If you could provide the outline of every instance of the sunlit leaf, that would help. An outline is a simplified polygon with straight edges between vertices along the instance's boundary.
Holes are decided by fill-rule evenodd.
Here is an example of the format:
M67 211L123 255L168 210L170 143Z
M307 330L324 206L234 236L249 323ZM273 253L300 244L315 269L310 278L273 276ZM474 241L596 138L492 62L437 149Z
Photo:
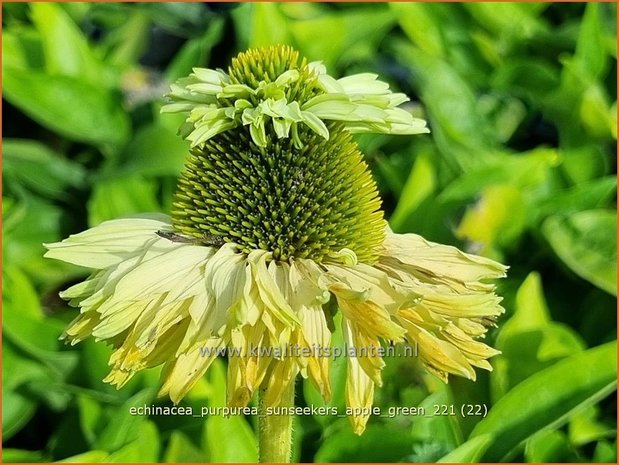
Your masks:
M520 189L512 185L495 185L486 188L481 194L481 198L473 205L468 208L456 232L457 236L472 242L480 246L479 253L484 253L496 246L508 248L516 242L523 230L526 222L526 210Z
M437 461L437 463L478 463L489 445L492 439L490 435L481 435L467 441Z
M604 43L603 33L605 32L600 17L600 5L593 3L588 3L580 26L579 35L574 58L576 66L589 75L594 78L598 78L603 75L608 65L607 59L608 55Z
M105 81L102 72L102 65L91 49L86 39L78 27L60 5L52 3L35 2L30 4L33 22L40 34L45 57L47 71L49 75L60 75L71 76L96 85L102 85Z
M516 311L510 319L502 324L496 342L496 347L503 353L494 360L495 369L491 375L491 385L494 399L498 399L512 387L537 372L553 364L560 359L582 351L585 347L581 337L567 325L551 321L550 314L544 296L540 275L533 271L527 277L518 290L516 296Z
M110 460L109 454L105 451L93 450L64 459L57 462L62 463L99 463L106 462Z
M9 184L16 181L24 187L48 198L60 199L68 196L66 189L70 187L82 187L85 181L86 173L84 168L79 164L69 161L42 144L28 139L4 139L3 144L3 175Z
M160 442L158 430L152 421L144 420L137 427L135 433L136 439L109 455L106 459L107 462L116 463L145 462L156 463L158 459L160 447Z
M567 462L572 462L576 461L577 457L565 434L559 431L547 431L530 439L527 443L525 449L525 455L527 462L532 463Z
M12 103L37 122L62 135L74 140L117 147L123 143L127 137L129 129L129 120L119 101L114 95L100 87L95 86L77 78L65 76L53 76L36 72L28 72L11 68L5 68L3 74L3 82L4 96Z
M42 452L18 449L6 448L2 448L2 459L3 463L30 463L47 462L49 461ZM5 436L3 430L3 437Z
M592 406L574 415L569 424L568 431L568 435L570 443L576 446L582 446L591 442L606 438L611 439L616 436L616 425L612 425L611 422L604 422L599 419L600 409L598 406Z
M610 394L616 389L617 371L617 347L615 341L572 356L530 377L515 387L499 400L472 432L471 438L483 435L492 435L493 441L483 456L484 461L492 461L509 460L526 439L541 431L560 426L566 422L573 413L597 402Z
M422 153L418 157L408 177L400 196L399 201L393 214L390 219L391 227L396 231L400 231L402 226L406 219L418 206L423 200L433 193L436 186L436 182L434 168L428 156Z
M542 231L555 252L570 269L580 276L610 293L616 295L617 276L616 221L616 212L609 210L588 210L572 214L568 216L552 216L545 221L542 227Z
M115 409L110 419L105 428L97 439L95 446L98 449L105 450L111 452L116 451L139 438L140 434L140 425L146 421L144 416L133 414L130 412L132 407L142 407L146 405L150 405L155 395L155 389L151 388L142 390L133 396L122 405Z

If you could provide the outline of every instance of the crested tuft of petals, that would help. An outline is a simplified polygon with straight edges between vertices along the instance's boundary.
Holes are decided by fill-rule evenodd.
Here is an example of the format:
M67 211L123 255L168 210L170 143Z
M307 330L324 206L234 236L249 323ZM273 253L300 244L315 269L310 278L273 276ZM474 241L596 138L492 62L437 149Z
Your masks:
M247 127L254 143L261 148L267 145L267 128L271 127L279 139L292 137L296 146L300 148L305 144L299 137L299 127L306 127L327 140L330 135L326 122L337 121L344 123L344 128L354 133L419 134L429 132L424 121L398 106L409 100L405 94L392 92L387 83L379 80L377 74L365 73L348 76L337 80L327 74L326 69L320 62L307 63L304 59L298 63L296 58L290 64L290 69L282 69L281 74L274 76L266 74L256 78L250 70L256 66L255 57L261 54L264 59L274 54L284 56L295 55L289 47L279 47L249 50L235 59L250 85L241 83L233 67L228 72L203 68L194 68L192 73L173 84L168 95L169 103L162 108L162 112L188 114L180 133L191 142L191 147L198 147L218 134L240 127ZM299 87L303 87L305 91L299 93Z

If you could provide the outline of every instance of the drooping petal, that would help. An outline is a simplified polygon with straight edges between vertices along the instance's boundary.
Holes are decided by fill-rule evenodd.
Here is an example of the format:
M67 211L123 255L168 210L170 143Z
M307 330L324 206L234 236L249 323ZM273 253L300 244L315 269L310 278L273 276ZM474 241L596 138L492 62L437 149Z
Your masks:
M172 362L167 363L162 373L163 384L159 392L160 396L168 395L174 403L178 403L191 389L195 384L204 374L218 355L218 350L223 347L222 339L216 338L207 339L204 344L196 347L190 351L180 355Z
M43 244L48 250L44 257L57 259L73 264L96 269L101 269L118 264L129 256L134 255L136 250L140 250L151 241L157 238L155 234L158 230L169 229L169 217L162 214L146 214L136 218L128 218L106 221L97 226L78 234L72 235L60 242Z
M354 432L359 435L363 434L367 422L369 418L369 412L373 402L374 392L374 383L361 366L357 357L348 357L347 362L347 375L345 392L346 404L348 408L352 409L353 414L349 418L352 424ZM352 328L345 318L341 321L345 340L349 347L355 347L352 338Z
M395 258L403 264L411 266L411 270L429 275L441 281L450 280L464 283L479 281L483 279L497 279L505 276L507 267L485 257L467 254L454 247L435 243L428 241L416 234L396 234L388 233L384 245L384 256Z
M264 407L275 407L279 405L283 395L294 380L299 371L295 360L290 357L287 357L281 360L275 360L271 363L269 376L266 382L266 386L263 398Z
M329 360L321 352L330 347L331 337L322 305L328 301L330 296L326 283L322 282L322 272L311 260L300 260L292 263L290 267L291 305L299 317L302 331L301 343L309 352L307 359L307 365L311 379L323 397L328 401L331 396L331 391L329 377Z
M476 376L474 370L466 358L457 347L444 340L441 339L431 332L423 328L423 324L412 309L398 311L397 317L401 324L405 327L410 338L417 343L420 358L427 366L433 369L443 381L447 381L447 373L453 373L474 380Z

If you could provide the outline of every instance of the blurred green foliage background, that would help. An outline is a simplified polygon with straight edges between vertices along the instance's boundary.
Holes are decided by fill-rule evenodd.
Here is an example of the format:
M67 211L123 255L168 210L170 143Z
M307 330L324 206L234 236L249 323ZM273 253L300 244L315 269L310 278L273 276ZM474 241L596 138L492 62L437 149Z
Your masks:
M488 340L504 353L493 359L494 371L473 382L453 378L447 386L427 375L409 358L387 359L384 387L376 392L376 406L417 406L486 404L488 416L372 417L363 437L355 437L346 418L302 416L295 421L295 460L305 461L443 461L616 462L616 59L616 4L552 3L383 4L19 3L2 2L3 160L3 461L157 462L256 461L255 418L232 417L130 416L129 406L169 405L169 400L155 398L158 370L148 370L119 391L101 382L107 371L108 347L90 341L67 348L57 338L76 313L57 297L58 291L85 276L85 270L43 258L42 243L56 241L105 220L136 212L167 211L189 145L174 134L180 119L158 113L168 84L197 66L224 67L235 54L249 47L275 43L290 43L311 60L323 60L333 76L373 71L413 98L408 109L428 119L432 132L429 136L397 137L370 135L357 138L378 181L392 228L398 232L412 231L510 264L509 277L499 284L507 312ZM182 403L194 407L223 405L225 384L222 359ZM344 359L332 366L335 406L343 407ZM299 380L297 405L323 405L315 390Z

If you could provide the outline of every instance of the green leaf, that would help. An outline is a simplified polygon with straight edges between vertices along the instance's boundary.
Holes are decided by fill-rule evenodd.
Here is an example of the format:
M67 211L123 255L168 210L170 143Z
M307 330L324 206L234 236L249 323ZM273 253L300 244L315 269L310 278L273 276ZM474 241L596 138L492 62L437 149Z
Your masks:
M12 391L3 392L2 397L3 401L2 416L2 432L3 440L7 440L20 430L33 416L37 407L36 401L19 393ZM3 459L7 460L3 455Z
M79 421L82 433L90 445L94 444L97 434L97 427L101 417L102 409L100 404L90 396L82 394L77 394L76 399L79 411Z
M128 67L136 65L147 49L151 25L151 21L148 15L141 11L134 9L127 20L121 26L110 31L108 35L104 38L105 45L110 49L108 58L108 62L117 66L124 67Z
M19 268L28 274L36 283L45 282L46 286L55 286L69 278L76 276L77 267L43 257L45 250L42 244L61 240L60 228L63 221L61 208L41 200L36 197L30 196L23 201L13 202L7 197L3 197L3 259L5 266L10 265ZM83 274L82 270L77 274Z
M525 448L525 458L528 463L553 463L561 462L568 463L577 461L576 455L567 438L563 432L559 431L546 431L541 434L535 436L528 441Z
M516 293L516 310L513 316L506 322L502 326L496 340L495 347L503 353L494 360L495 369L491 375L491 384L493 396L495 400L502 396L512 387L537 372L554 364L557 360L574 354L583 350L585 345L578 333L565 324L553 322L545 300L540 275L536 272L531 272L524 281Z
M535 34L544 30L544 26L536 17L540 6L529 4L507 3L467 3L463 5L477 21L480 25L501 37L507 37L512 40L521 40L529 38Z
M334 75L336 65L352 61L357 57L372 56L378 44L384 37L395 21L394 12L386 9L381 6L371 10L360 8L343 13L337 12L326 12L316 15L312 18L295 21L289 21L289 31L302 54L310 60L322 60L330 73Z
M492 77L491 83L492 87L514 95L525 97L533 103L539 106L539 101L559 86L559 71L546 60L533 56L526 56L525 58L513 57L501 64Z
M596 83L588 86L584 91L582 97L579 110L580 118L587 132L593 136L601 138L607 137L611 137L615 128L614 122L614 117L609 100L601 86Z
M548 216L554 214L566 215L585 210L608 207L614 201L617 184L617 180L615 176L609 176L580 183L568 189L558 191L554 191L544 193L544 197L534 196L530 205L528 218L530 224L537 223L544 219Z
M136 462L157 463L159 458L160 442L158 430L153 422L148 420L143 420L137 427L135 433L136 439L111 454L106 458L106 462L115 463L127 463Z
M580 147L561 151L563 162L560 167L570 182L574 184L582 184L593 181L598 178L609 175L611 172L609 165L609 158L603 147L599 144L589 143Z
M9 448L2 448L2 459L3 463L33 463L48 462L49 460L44 456L42 452L38 451L33 451ZM7 440L6 439L5 435L3 430L3 439Z
M87 452L72 456L59 461L56 463L104 463L109 461L109 455L107 452L98 450L93 450Z
M412 84L419 88L423 102L427 107L432 135L442 156L453 169L466 171L483 166L495 159L493 152L496 148L496 136L490 129L492 125L486 120L478 107L478 99L470 85L449 62L426 53L403 42L394 42L394 52L402 63L412 69L415 80Z
M478 463L492 441L491 435L481 435L469 440L438 460L437 463Z
M146 176L160 176L165 175L178 177L183 168L185 159L189 152L189 143L176 135L173 131L157 123L141 128L127 145L122 155L127 161L123 167L119 169L119 174L136 173Z
M314 463L380 462L398 462L412 453L412 444L409 433L405 428L380 424L373 424L372 419L361 437L353 432L347 419L342 419L338 422L340 427L329 432L325 437L314 457Z
M58 339L64 326L56 321L45 318L39 303L35 289L24 274L14 267L3 269L3 302L4 306L3 319L3 331L11 341L23 350L35 356L47 352L51 354L58 348L59 343Z
M3 67L10 67L20 69L26 69L29 67L26 55L19 38L17 34L4 30L2 38L2 53L3 61L2 63Z
M2 372L3 380L2 389L7 391L14 390L20 386L30 382L30 381L41 378L48 379L48 374L45 366L39 362L29 358L21 351L7 338L3 344L3 359Z
M390 8L394 11L398 21L398 23L409 39L423 51L434 56L442 57L445 55L443 35L440 20L434 12L433 5L415 2L395 2L389 4Z
M603 25L600 19L600 5L593 2L587 4L584 16L580 25L579 35L574 58L574 63L582 72L586 73L592 78L596 79L602 77L606 70L608 65L607 59L608 55L604 43L603 35L604 31Z
M2 375L3 379L2 390L3 405L2 414L3 440L7 440L20 430L35 414L40 398L44 398L48 404L58 403L60 407L65 407L68 399L59 395L55 386L51 388L58 379L57 374L47 365L39 360L27 357L22 351L18 350L5 333L3 343L3 354ZM37 386L46 386L47 391L41 395L34 392Z
M165 75L168 80L172 82L179 78L187 75L191 73L192 68L198 66L205 67L209 64L211 52L213 48L220 40L223 33L224 21L219 18L214 18L209 24L204 34L200 37L188 40L177 54L176 54L166 70Z
M617 443L615 440L614 444L604 441L600 441L597 445L595 449L593 457L591 461L593 463L617 463Z
M167 463L185 463L189 462L198 463L203 463L205 460L204 454L194 445L186 435L179 431L175 430L171 434L167 449L162 460Z
M475 196L486 187L501 184L509 184L523 189L532 187L543 182L548 175L549 169L560 163L559 153L554 149L539 148L531 151L513 155L502 154L493 161L475 169L470 170L450 184L440 195L440 199L446 202L470 199Z
M157 212L161 209L156 197L157 185L154 181L148 180L136 175L121 178L101 180L95 184L92 195L88 202L88 221L91 226L97 225L104 221L138 213Z
M72 162L62 157L41 143L27 139L4 139L3 144L3 175L9 186L16 182L28 189L38 193L44 197L55 199L65 199L68 195L66 191L68 187L82 187L85 182L86 171L81 165Z
M271 2L258 2L252 4L252 16L250 42L250 47L258 47L263 46L289 43L288 21L286 17L281 13L279 4Z
M390 219L390 223L394 231L401 231L402 226L410 215L419 205L422 201L434 192L437 183L434 168L427 154L421 153L417 158L400 196L398 203L394 212Z
M220 415L214 415L207 418L205 424L204 447L208 454L210 462L216 463L227 462L258 462L258 457L257 441L254 433L244 417L236 415L232 415L226 418ZM224 366L218 359L209 369L214 395L211 400L211 406L225 406L226 378Z
M566 422L572 414L598 402L616 389L617 369L617 347L615 341L572 356L530 377L511 390L492 407L487 416L475 428L471 434L470 438L491 434L494 440L483 457L484 461L494 461L509 460L524 442L538 432L558 427Z
M542 224L542 232L555 252L568 267L578 275L611 294L616 295L617 273L617 258L616 239L617 235L616 222L616 211L608 210L588 210L575 213L568 216L551 216Z
M429 444L435 447L439 446L443 450L451 450L458 446L462 441L462 435L455 417L448 415L431 415L413 422L411 433L413 441ZM434 405L453 405L454 402L449 389L447 386L442 386L440 391L434 393L425 398L419 405L427 412L434 412Z
M133 396L117 409L95 443L97 449L105 450L111 452L116 451L125 445L136 440L140 434L140 425L146 421L145 417L137 415L132 415L129 410L133 407L140 407L146 405L150 405L155 394L155 388L142 390Z
M467 209L456 231L456 236L480 245L481 247L478 253L486 255L497 246L507 248L515 244L523 231L526 223L527 213L520 189L512 185L493 185L484 189L479 200Z
M99 86L93 85L78 78L65 76L53 76L39 72L25 71L12 68L3 68L3 85L4 95L10 103L16 106L34 120L63 136L73 140L118 148L127 138L129 130L129 119L117 96Z
M78 27L59 4L35 2L30 4L32 20L40 34L46 62L46 67L48 74L70 76L83 80L95 85L103 84L101 64L90 48L88 43Z
M3 269L3 335L17 347L33 359L43 363L46 369L46 377L42 380L37 377L38 383L32 386L40 395L47 396L50 401L63 401L54 394L59 394L67 402L66 393L59 393L48 387L44 390L42 386L65 379L77 365L77 353L58 351L59 343L58 338L63 329L64 325L56 320L44 316L39 303L37 295L32 285L18 269L13 267Z
M616 423L612 422L604 422L598 418L601 409L596 406L591 407L575 415L571 420L569 424L568 433L570 443L576 446L582 446L591 442L606 438L610 439L616 436Z

